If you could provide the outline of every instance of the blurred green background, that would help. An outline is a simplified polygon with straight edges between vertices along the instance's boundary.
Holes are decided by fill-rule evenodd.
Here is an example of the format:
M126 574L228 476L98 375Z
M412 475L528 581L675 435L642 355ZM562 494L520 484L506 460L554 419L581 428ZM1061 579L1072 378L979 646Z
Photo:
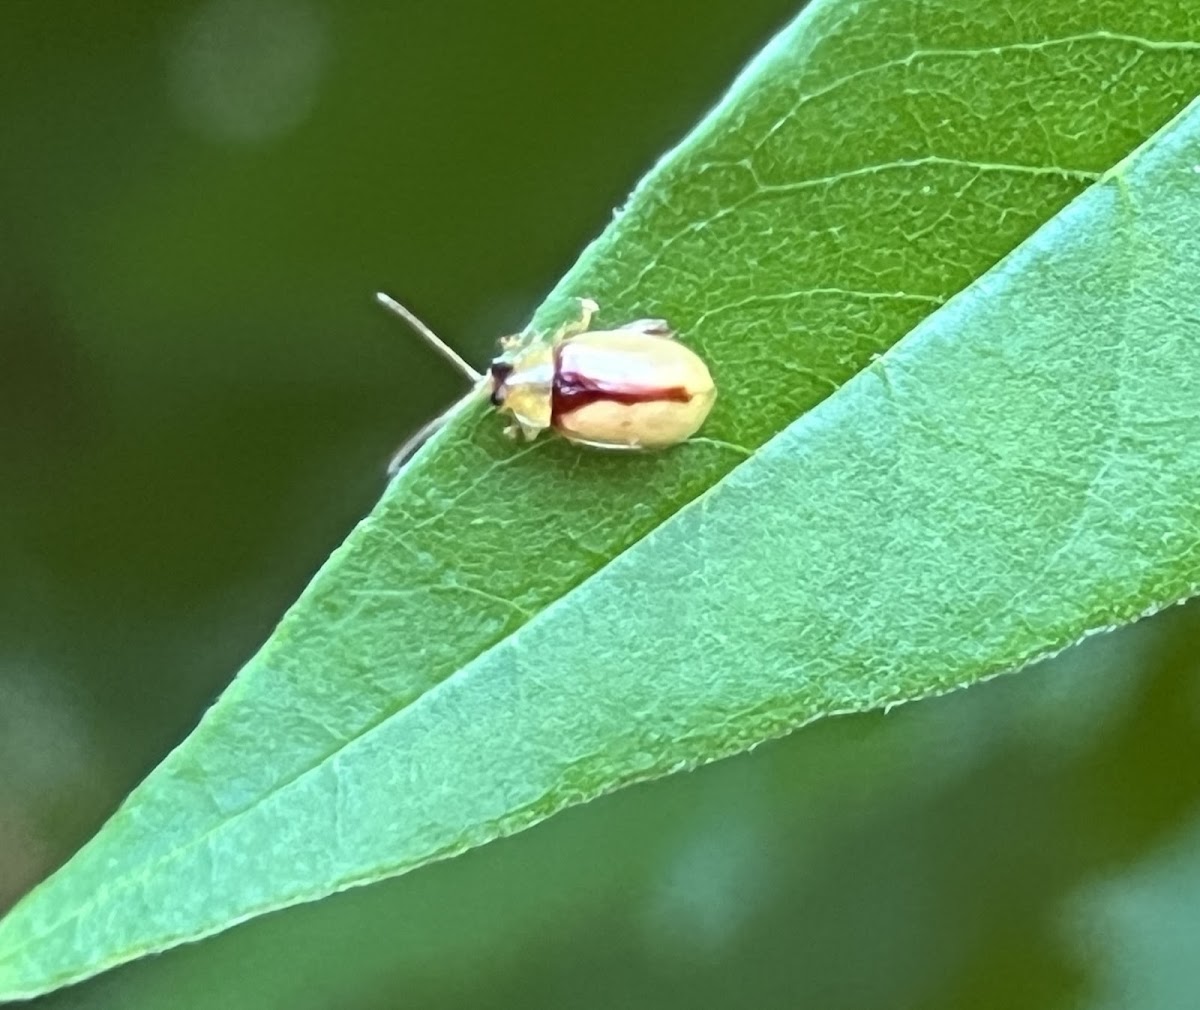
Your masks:
M399 294L475 361L486 360L496 334L516 330L644 171L711 105L744 62L795 12L794 0L445 3L284 0L126 0L95 3L6 0L0 29L0 911L68 857L192 725L382 488L382 464L406 434L463 390L459 378L370 302L379 286ZM534 830L396 880L268 917L36 1002L37 1007L327 1008L456 1007L1183 1008L1200 1004L1200 608L1183 607L1080 647L1021 675L892 712L829 720L737 759L624 792L560 816Z

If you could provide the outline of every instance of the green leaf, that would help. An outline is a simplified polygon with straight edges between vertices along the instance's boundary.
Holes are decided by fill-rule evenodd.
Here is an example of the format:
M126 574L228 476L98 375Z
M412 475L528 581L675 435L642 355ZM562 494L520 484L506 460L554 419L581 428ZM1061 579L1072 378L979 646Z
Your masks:
M661 455L612 459L548 440L515 450L480 407L467 410L400 476L206 718L73 861L0 922L0 998L32 995L265 912L409 869L529 825L572 802L743 749L827 713L893 704L978 680L1194 593L1200 555L1200 412L1196 408L1200 239L1192 221L1200 177L1200 113L1191 110L1120 167L1112 168L1200 89L1200 25L1186 0L1139 5L883 0L817 2L762 53L715 111L645 179L607 233L586 252L534 320L542 328L570 314L569 296L591 293L606 309L602 322L662 314L712 363L722 394L703 440ZM993 263L1108 169L1110 173L987 275ZM959 290L884 358L874 358Z

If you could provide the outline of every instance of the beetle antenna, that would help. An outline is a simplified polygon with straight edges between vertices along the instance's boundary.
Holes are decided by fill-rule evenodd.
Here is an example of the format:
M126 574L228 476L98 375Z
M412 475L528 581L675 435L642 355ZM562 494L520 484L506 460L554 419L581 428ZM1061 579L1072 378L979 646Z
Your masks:
M400 317L446 359L453 364L474 383L480 383L485 376L468 363L465 359L439 337L413 313L399 302L382 292L377 292L376 299L380 304Z
M430 421L421 426L393 455L387 467L387 477L393 477L412 456L435 434L448 423L451 418L473 394L469 393Z

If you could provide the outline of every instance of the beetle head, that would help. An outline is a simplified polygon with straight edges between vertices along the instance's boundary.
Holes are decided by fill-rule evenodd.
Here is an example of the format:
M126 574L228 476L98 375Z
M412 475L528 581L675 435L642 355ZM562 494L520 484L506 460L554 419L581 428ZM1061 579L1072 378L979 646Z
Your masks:
M489 373L492 388L490 398L492 405L498 407L503 405L507 394L506 383L513 370L513 365L506 361L498 359L493 361L489 369Z

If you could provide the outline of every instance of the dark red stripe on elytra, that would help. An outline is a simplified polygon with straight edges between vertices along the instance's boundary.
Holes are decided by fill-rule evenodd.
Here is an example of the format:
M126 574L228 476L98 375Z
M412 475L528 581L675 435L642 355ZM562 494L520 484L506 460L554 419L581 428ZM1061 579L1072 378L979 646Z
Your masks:
M551 416L552 424L556 424L566 415L598 402L613 402L624 405L661 401L684 403L690 402L691 396L685 387L672 387L654 388L613 385L598 381L580 373L556 370L552 389Z
M554 373L551 394L551 424L557 426L561 418L571 413L598 402L613 402L625 405L662 401L689 403L692 397L685 387L647 387L606 383L576 371L564 369L562 365L563 346L555 346L553 355Z

